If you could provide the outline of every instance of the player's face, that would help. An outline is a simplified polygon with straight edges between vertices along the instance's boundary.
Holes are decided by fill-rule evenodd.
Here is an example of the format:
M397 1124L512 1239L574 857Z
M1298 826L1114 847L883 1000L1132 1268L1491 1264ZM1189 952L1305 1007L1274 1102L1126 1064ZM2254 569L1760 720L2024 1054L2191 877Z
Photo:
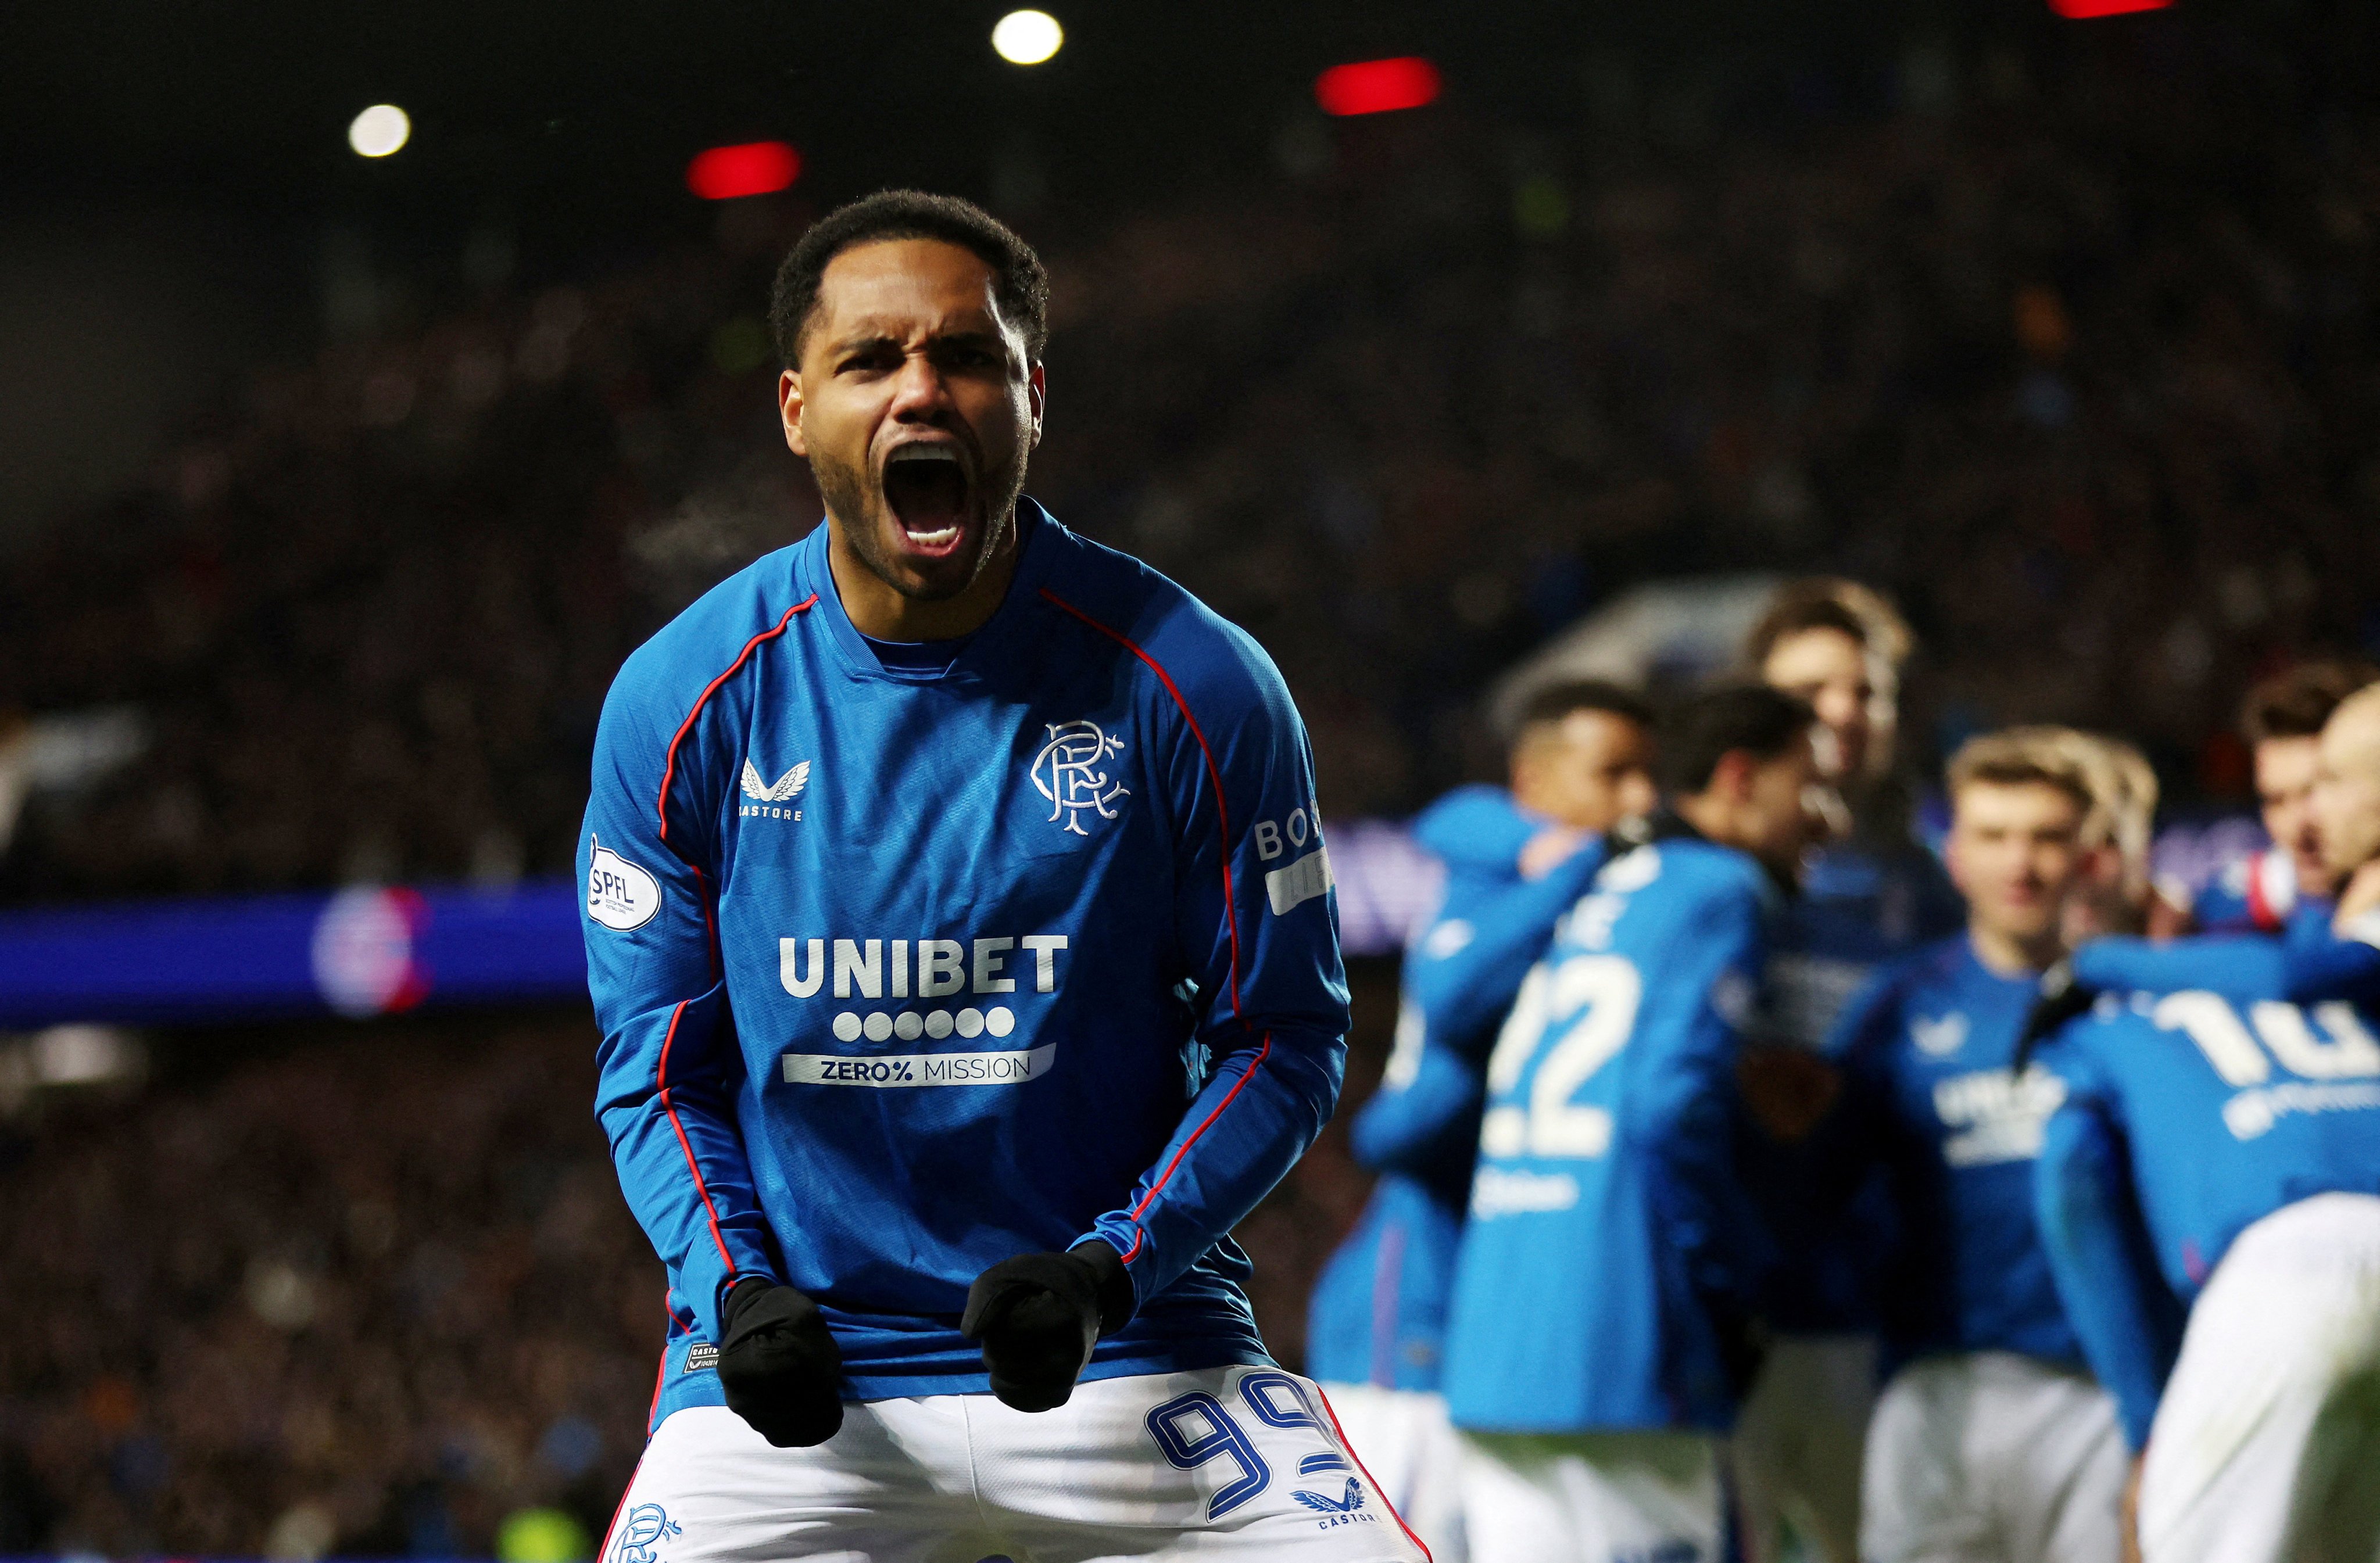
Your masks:
M1650 770L1651 745L1644 727L1625 717L1594 709L1572 711L1524 743L1513 762L1513 792L1524 806L1573 830L1600 832L1624 818L1650 812L1657 799Z
M1039 437L1044 385L1040 366L1027 362L1020 328L1000 314L991 267L965 248L935 240L904 238L860 245L835 256L826 267L798 368L781 378L780 403L788 445L810 462L838 540L875 576L907 600L940 602L963 593L1011 543L1027 456Z
M2253 757L2255 781L2265 825L2277 848L2289 854L2300 884L2310 888L2323 885L2328 878L2310 805L2318 764L2319 738L2310 735L2267 739L2256 745Z
M2369 716L2345 709L2326 726L2319 741L2317 769L2308 802L2326 873L2324 882L2346 876L2380 856L2380 716Z
M1880 773L1889 762L1890 730L1895 715L1889 674L1854 638L1840 630L1820 627L1781 636L1771 648L1761 671L1764 681L1773 687L1796 696L1811 704L1825 733L1821 762L1828 776L1852 782Z
M1749 769L1737 813L1742 838L1734 843L1754 855L1777 875L1789 879L1799 879L1805 854L1829 834L1826 806L1830 790L1818 764L1815 732L1775 758L1759 762Z
M1972 782L1958 794L1947 854L1950 876L1967 902L1976 928L2025 945L2046 939L2059 928L2065 903L2082 878L2087 857L2080 841L2084 811L2079 801L2060 788L2039 782L2007 783Z

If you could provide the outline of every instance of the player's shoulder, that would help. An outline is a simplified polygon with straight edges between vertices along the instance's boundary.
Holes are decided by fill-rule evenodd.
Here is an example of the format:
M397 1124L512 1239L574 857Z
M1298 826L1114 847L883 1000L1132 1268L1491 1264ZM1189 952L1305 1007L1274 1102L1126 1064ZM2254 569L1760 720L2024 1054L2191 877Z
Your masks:
M1506 789L1485 782L1460 786L1432 802L1415 818L1411 831L1417 844L1450 865L1477 864L1514 871L1518 854L1542 825L1521 809Z
M807 539L764 555L710 588L632 652L613 679L606 712L648 714L682 721L706 689L732 669L759 642L782 632L811 594L801 588L795 557L812 543Z
M1689 834L1663 834L1636 845L1616 839L1614 854L1597 873L1592 889L1597 893L1625 897L1648 920L1703 923L1760 918L1770 907L1777 894L1765 870L1746 853Z
M1280 671L1253 636L1218 613L1180 585L1137 558L1074 533L1028 499L1038 521L1035 547L1048 551L1037 563L1035 591L1048 608L1101 635L1141 661L1181 699L1202 727L1211 719L1222 722L1257 714L1287 714L1293 711Z

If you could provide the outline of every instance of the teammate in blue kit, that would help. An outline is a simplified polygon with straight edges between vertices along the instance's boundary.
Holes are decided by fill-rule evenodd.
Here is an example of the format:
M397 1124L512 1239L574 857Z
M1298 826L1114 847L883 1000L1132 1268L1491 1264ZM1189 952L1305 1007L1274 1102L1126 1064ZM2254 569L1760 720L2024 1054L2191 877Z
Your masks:
M1816 779L1808 706L1775 690L1749 685L1692 699L1660 731L1656 766L1672 811L1621 832L1522 988L1490 1057L1479 1157L1453 1290L1445 1384L1451 1415L1465 1435L1463 1510L1475 1563L1606 1563L1610 1558L1717 1559L1723 1531L1717 1451L1755 1363L1753 1307L1767 1245L1734 1166L1735 1067L1744 1029L1753 1023L1768 924L1819 827L1809 807Z
M2380 678L2380 671L2360 662L2323 659L2300 664L2256 684L2242 704L2239 730L2251 749L2254 783L2269 846L2221 866L2192 902L2192 924L2198 932L2278 932L2291 926L2302 907L2316 923L2326 922L2333 887L2313 830L2309 805L2320 732L2338 704L2349 694Z
M629 659L605 703L582 854L591 987L602 1032L597 1106L628 1201L668 1268L668 1333L647 1449L621 1513L671 1536L671 1563L732 1556L858 1559L1421 1556L1347 1451L1314 1387L1270 1363L1241 1289L1248 1262L1226 1235L1305 1148L1334 1106L1348 1002L1308 747L1280 675L1254 643L1158 575L1070 533L1020 492L1043 412L1044 271L1022 240L965 202L894 191L842 209L810 228L780 271L774 305L785 439L817 476L826 524L717 587Z
M1868 1563L2102 1563L2119 1552L2119 1506L2130 1465L2111 1399L2089 1376L2052 1279L2034 1221L2031 1172L2045 1125L2063 1089L2042 1065L2010 1072L2039 975L2064 954L2068 905L2094 878L2092 857L2115 851L2116 779L2082 733L2032 727L1970 740L1949 762L1948 865L1971 910L1968 932L1893 964L1853 1007L1836 1053L1844 1075L1843 1099L1823 1132L1846 1173L1886 1168L1897 1241L1880 1289L1888 1379L1867 1436L1861 1547Z
M1357 1158L1379 1174L1364 1213L1322 1273L1311 1300L1306 1368L1324 1387L1347 1435L1438 1563L1460 1563L1463 1555L1455 1437L1439 1390L1447 1300L1475 1152L1486 1053L1524 974L1550 939L1556 919L1584 888L1583 873L1600 854L1589 836L1652 807L1650 710L1639 697L1609 685L1579 681L1544 689L1524 706L1510 757L1511 787L1466 786L1440 800L1415 820L1415 837L1445 865L1445 886L1432 915L1418 926L1406 951L1396 1042L1380 1086L1352 1125Z
M2337 999L2301 1007L2274 996L2243 1004L2201 989L2167 994L2103 995L2091 1014L2066 1026L2039 1055L2067 1084L2037 1167L2037 1211L2058 1285L2093 1366L2118 1399L2128 1440L2140 1449L2137 1541L2146 1563L2234 1563L2380 1555L2380 1012ZM2327 873L2354 881L2380 859L2380 687L2343 701L2322 733L2311 805ZM2187 1306L2187 1326L2175 1358L2177 1315Z
M1779 1023L1771 1038L1746 1052L1747 1096L1762 1109L1742 1147L1751 1181L1782 1254L1762 1303L1777 1333L1730 1449L1751 1563L1776 1563L1789 1528L1825 1563L1857 1563L1864 1437L1877 1378L1873 1271L1883 1243L1880 1190L1865 1190L1846 1211L1821 1203L1796 1146L1777 1144L1823 1110L1831 1076L1819 1060L1846 1005L1884 963L1958 930L1965 913L1936 858L1915 837L1906 783L1894 766L1898 685L1912 640L1906 624L1878 593L1855 582L1821 576L1782 586L1746 640L1744 660L1764 682L1810 702L1819 721L1822 769L1850 810L1812 856L1776 930L1767 978Z

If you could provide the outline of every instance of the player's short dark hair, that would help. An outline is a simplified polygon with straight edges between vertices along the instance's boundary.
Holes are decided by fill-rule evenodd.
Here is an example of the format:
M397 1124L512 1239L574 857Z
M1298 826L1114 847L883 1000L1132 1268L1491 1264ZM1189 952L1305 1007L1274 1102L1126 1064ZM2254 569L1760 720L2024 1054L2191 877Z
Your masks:
M1576 679L1549 684L1532 694L1521 708L1514 728L1517 736L1543 725L1557 724L1576 711L1601 711L1649 729L1655 725L1656 714L1651 703L1642 696L1617 684L1598 679Z
M815 312L825 268L837 254L862 244L905 239L935 239L965 248L978 256L994 273L994 297L1002 314L1022 330L1028 361L1039 361L1046 345L1050 289L1046 268L1031 245L988 212L964 199L910 189L883 190L836 209L812 224L797 241L777 271L770 316L774 341L785 367L797 368L802 341Z
M2270 740L2318 735L2338 706L2349 696L2380 679L2380 668L2356 659L2324 659L2302 662L2258 682L2250 691L2241 707L2239 724L2241 735L2252 747Z
M1908 660L1914 639L1902 615L1882 593L1860 583L1839 577L1811 577L1790 581L1780 587L1747 636L1743 652L1748 666L1756 672L1780 641L1805 631L1823 629L1840 632L1896 668Z
M1665 796L1693 795L1707 789L1724 755L1744 751L1762 762L1779 758L1800 741L1816 721L1811 706L1799 697L1755 682L1723 685L1686 697L1670 709L1659 725L1654 772Z

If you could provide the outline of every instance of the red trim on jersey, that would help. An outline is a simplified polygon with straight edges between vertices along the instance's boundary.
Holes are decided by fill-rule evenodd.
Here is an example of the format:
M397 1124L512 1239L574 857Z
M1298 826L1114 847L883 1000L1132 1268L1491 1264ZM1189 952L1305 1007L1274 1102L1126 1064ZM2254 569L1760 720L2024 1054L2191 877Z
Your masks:
M739 1273L723 1242L713 1204L701 1175L688 1139L670 1101L666 1082L666 1066L670 1049L684 1012L690 1000L681 1000L674 1011L657 1062L656 1076L657 1095L680 1144L709 1220L710 1230L732 1280Z
M2281 920L2276 917L2265 890L2264 880L2268 854L2264 853L2254 853L2248 857L2246 866L2246 903L2251 921L2257 928L2266 931L2278 931Z
M1183 1144L1155 1183L1130 1214L1135 1222L1165 1185L1181 1161L1203 1134L1231 1105L1269 1054L1270 1034L1267 1034L1258 1053L1225 1097ZM1133 1247L1135 1253L1140 1245L1137 1238Z
M1038 593L1050 603L1123 646L1155 672L1181 711L1201 750L1214 794L1220 832L1220 848L1231 951L1229 976L1233 1018L1241 1016L1238 974L1240 963L1235 902L1231 863L1232 842L1222 785L1215 757L1185 698L1162 665L1129 637L1096 620L1044 588Z
M1425 1563L1433 1563L1429 1550L1397 1511L1392 1499L1383 1486L1371 1477L1359 1454L1346 1437L1325 1391L1318 1382L1315 1387L1339 1442L1377 1493L1406 1538L1420 1552Z
M795 615L805 611L819 600L815 591L809 598L787 609L776 624L747 641L734 662L705 687L669 744L657 805L660 841L667 842L666 804L673 779L677 750L710 697L741 668L759 645L782 634Z

